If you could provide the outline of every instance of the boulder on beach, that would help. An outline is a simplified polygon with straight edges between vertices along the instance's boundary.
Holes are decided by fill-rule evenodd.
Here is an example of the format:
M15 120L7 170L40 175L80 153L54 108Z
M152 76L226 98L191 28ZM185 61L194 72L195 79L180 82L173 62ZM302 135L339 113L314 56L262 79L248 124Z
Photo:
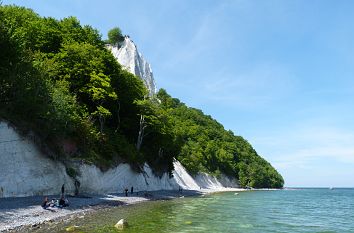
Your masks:
M124 229L124 228L128 227L128 222L124 219L120 219L115 225L116 228L120 230Z

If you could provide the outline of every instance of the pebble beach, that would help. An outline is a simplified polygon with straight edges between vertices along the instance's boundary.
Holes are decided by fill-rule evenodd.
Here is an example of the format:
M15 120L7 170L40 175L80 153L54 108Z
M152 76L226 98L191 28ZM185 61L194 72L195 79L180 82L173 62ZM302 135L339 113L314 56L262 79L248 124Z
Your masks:
M41 227L42 224L60 221L65 221L65 219L78 217L92 211L99 209L122 205L128 205L151 200L166 200L180 197L202 195L208 192L202 191L184 190L181 192L174 190L160 190L162 191L137 192L130 194L126 197L124 193L119 193L103 195L91 195L75 197L68 196L70 204L68 207L63 208L51 207L47 209L44 209L40 206L45 196L18 197L14 198L0 198L0 232L23 232L25 229ZM59 196L48 196L49 200L59 198Z

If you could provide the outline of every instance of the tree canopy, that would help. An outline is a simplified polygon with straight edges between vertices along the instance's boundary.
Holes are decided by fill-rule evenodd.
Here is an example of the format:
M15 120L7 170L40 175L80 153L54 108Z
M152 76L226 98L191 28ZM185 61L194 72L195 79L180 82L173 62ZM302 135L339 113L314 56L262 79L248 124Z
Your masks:
M191 172L195 174L201 171L207 172L216 175L225 174L231 177L236 177L239 181L242 187L250 186L259 188L272 187L278 188L283 186L284 181L280 174L266 161L261 157L257 153L247 141L240 136L236 136L230 131L225 130L223 126L211 117L205 114L200 110L188 107L176 98L172 98L164 89L160 89L157 95L161 102L162 107L170 117L171 121L170 129L175 138L174 142L179 148L177 159Z
M173 159L178 159L191 173L206 172L217 176L222 173L239 179L241 186L264 187L282 187L284 182L280 174L252 148L248 142L240 136L236 136L211 117L206 115L200 110L188 107L179 100L170 96L163 88L156 96L150 97L141 79L123 69L110 52L105 48L105 44L97 30L89 26L82 26L76 17L70 17L59 20L41 17L30 9L14 6L0 6L0 118L13 122L22 132L34 132L38 137L37 143L51 155L57 159L79 158L105 169L122 162L129 162L138 172L144 163L148 163L157 174L173 171ZM114 28L109 33L109 42L115 44L123 38L119 28ZM75 147L71 151L66 150L64 145L68 142Z
M116 27L112 28L112 29L108 31L108 43L113 45L117 44L125 38L123 36L121 30L119 27Z

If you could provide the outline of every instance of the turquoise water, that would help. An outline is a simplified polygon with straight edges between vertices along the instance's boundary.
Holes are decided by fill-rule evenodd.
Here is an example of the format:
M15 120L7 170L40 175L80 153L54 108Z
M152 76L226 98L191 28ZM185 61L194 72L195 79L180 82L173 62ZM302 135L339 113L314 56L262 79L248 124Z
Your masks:
M302 189L300 190L258 191L239 192L237 196L234 192L220 193L198 198L185 198L168 201L158 201L145 203L127 207L120 207L103 210L80 219L76 219L69 223L53 227L50 231L64 232L66 227L72 225L79 225L77 232L116 232L112 226L121 218L126 218L130 225L124 232L134 233L139 232L238 232L242 233L265 232L336 232L341 233L354 232L354 189Z

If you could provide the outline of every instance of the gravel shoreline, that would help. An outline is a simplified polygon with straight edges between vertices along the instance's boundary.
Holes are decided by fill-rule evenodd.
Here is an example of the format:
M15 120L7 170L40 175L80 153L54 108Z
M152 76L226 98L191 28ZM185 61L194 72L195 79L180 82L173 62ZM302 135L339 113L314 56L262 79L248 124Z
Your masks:
M70 203L70 207L60 208L52 207L45 210L40 205L45 196L18 197L16 198L0 198L0 232L22 232L26 229L39 227L44 224L52 222L63 221L69 218L74 218L92 211L99 209L123 205L128 205L151 200L166 200L186 196L198 196L217 191L232 191L230 190L197 190L184 190L180 192L176 190L162 190L158 191L140 192L131 194L127 197L123 193L118 193L103 195L95 195L75 197L68 197ZM48 196L49 200L59 198L59 196ZM243 190L233 189L236 191L241 191Z

